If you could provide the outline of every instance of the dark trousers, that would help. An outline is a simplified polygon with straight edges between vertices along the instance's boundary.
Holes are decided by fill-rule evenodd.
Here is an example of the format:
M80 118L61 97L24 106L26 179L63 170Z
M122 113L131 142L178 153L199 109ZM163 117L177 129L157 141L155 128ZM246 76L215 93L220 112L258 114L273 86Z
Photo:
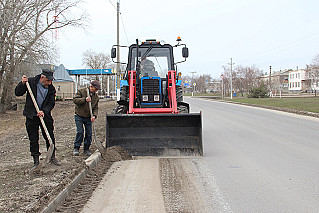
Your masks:
M27 117L26 120L26 128L30 142L30 148L31 156L38 156L42 154L39 151L39 127L41 128L42 134L46 142L46 146L48 150L50 144L45 132L43 128L39 117L36 116L31 119ZM53 131L54 129L53 123L53 119L49 118L48 116L44 116L44 122L46 126L53 143L54 144L55 144L55 140Z

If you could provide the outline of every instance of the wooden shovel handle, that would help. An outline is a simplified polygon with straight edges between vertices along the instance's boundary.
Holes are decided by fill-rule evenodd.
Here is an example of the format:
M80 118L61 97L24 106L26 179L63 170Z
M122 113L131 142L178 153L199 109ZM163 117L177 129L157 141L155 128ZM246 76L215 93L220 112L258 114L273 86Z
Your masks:
M104 153L104 149L105 149L100 141L97 140L96 136L95 125L93 121L92 123L93 135L95 143L97 147L100 152L101 153L103 154ZM89 103L88 101L90 113L92 119L93 115L91 101ZM87 88L86 87L87 91L87 97L90 97L89 89Z
M89 107L91 118L93 117L92 107L91 100L89 103L88 101ZM87 97L90 97L89 89L87 88L86 87L87 91Z
M26 85L28 89L28 91L35 107L37 112L38 114L39 112L40 111L37 103L34 96L30 86L28 82L26 82ZM44 121L43 118L44 117L39 116L40 120L45 131L46 135L49 140L50 146L54 144L53 143L48 131Z

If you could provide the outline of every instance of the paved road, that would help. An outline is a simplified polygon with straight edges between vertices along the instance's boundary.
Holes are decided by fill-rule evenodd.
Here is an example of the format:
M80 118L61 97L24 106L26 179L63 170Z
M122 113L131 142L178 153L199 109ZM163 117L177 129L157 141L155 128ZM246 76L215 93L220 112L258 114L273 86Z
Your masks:
M194 212L199 213L230 212L229 207L224 201L215 182L214 178L203 158L184 157L166 158L147 158L149 157L136 160L122 161L114 163L97 188L83 209L81 213L110 212L114 212L137 213L142 212L159 213Z
M319 212L319 119L257 108L206 100L199 100L185 97L186 102L190 103L192 112L203 111L203 125L204 157L215 178L224 200L233 212Z

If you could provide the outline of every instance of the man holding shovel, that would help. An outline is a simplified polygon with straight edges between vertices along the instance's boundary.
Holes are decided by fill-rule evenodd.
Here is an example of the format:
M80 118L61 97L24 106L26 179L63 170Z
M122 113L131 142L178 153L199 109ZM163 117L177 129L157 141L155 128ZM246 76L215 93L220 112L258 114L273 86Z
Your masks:
M73 100L75 104L75 121L77 130L75 139L74 144L74 150L73 154L76 156L79 155L79 150L84 137L84 149L83 154L88 156L92 155L89 149L92 141L92 122L94 122L97 117L98 113L98 107L99 97L96 92L101 89L100 83L96 80L93 80L88 88L82 88L78 90ZM90 110L90 103L91 101L92 117ZM85 137L84 134L84 127L85 129Z
M24 75L21 82L16 86L15 91L15 96L23 96L28 90L27 85L27 81L36 101L39 110L38 113L34 104L31 96L29 92L27 93L25 106L24 108L23 115L26 116L26 128L30 142L30 151L34 161L34 164L31 170L33 170L37 168L39 164L39 157L41 154L39 151L39 125L43 136L46 142L47 150L50 146L50 143L43 126L41 124L41 118L43 118L46 127L53 144L55 144L55 140L53 131L54 127L51 112L55 105L55 95L56 91L54 86L52 85L53 77L53 72L47 69L43 69L41 74L34 77L28 78ZM50 163L59 166L62 164L55 158L55 147L53 153L50 159Z

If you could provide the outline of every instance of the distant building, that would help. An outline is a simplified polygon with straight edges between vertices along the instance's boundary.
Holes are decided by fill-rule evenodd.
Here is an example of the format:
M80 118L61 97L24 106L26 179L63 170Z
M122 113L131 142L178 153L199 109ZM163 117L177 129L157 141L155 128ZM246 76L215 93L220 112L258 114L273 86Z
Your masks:
M308 79L307 86L307 92L314 92L319 90L319 68L317 67L311 67L313 68L307 69L308 74L307 72Z
M72 99L74 95L75 91L75 83L65 68L63 64L59 65L54 71L54 76L55 80L53 82L54 87L55 85L56 91L56 98L59 99L65 100L66 99Z
M299 70L290 70L289 73L289 92L306 92L309 87L309 82L308 73L306 70L302 69L297 69Z
M260 78L265 85L269 85L267 86L270 87L270 80L271 82L271 89L273 94L277 94L275 93L282 91L280 92L288 93L289 91L289 71L287 70L283 70L285 71L279 70L281 71L273 71L271 74L271 78L267 73L263 76Z
M208 83L209 86L208 87L206 90L207 93L221 93L221 82L220 80L212 79L211 82Z

